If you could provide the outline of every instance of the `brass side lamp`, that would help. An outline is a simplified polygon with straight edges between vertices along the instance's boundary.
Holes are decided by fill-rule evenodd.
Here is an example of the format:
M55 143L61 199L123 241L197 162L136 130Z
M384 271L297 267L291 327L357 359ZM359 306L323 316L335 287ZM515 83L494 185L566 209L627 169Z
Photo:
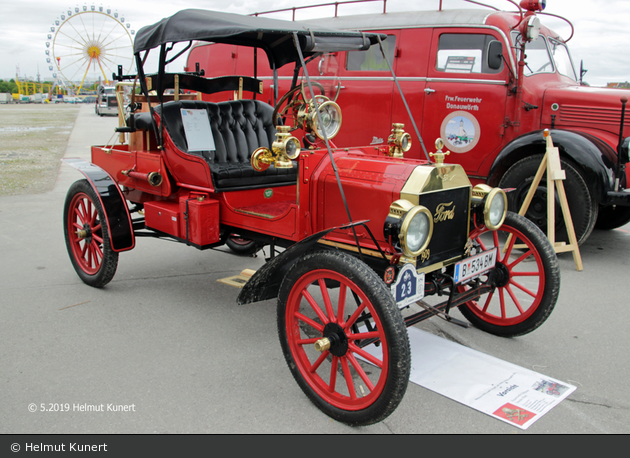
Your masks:
M399 158L404 157L404 153L410 150L412 144L412 140L410 134L404 131L404 124L400 123L392 123L392 131L388 139L389 151L389 156Z
M301 150L299 140L290 134L290 126L277 126L276 140L273 142L271 151L265 147L261 147L255 150L251 157L250 161L253 168L258 171L263 171L273 164L277 168L293 168L293 160L299 156Z

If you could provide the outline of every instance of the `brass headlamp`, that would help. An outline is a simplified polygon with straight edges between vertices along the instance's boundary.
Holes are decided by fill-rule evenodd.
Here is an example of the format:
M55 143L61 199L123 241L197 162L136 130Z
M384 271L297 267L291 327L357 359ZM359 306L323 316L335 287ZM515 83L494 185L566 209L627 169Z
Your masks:
M272 164L277 168L293 168L293 161L299 156L301 149L299 140L290 134L290 126L277 126L276 139L273 143L271 151L265 147L261 147L255 150L251 157L250 161L253 168L258 171L264 171Z
M305 130L313 133L323 140L327 137L329 139L334 138L340 130L342 121L342 117L341 110L338 104L321 95L317 95L314 99L309 100L298 112L298 122L303 125ZM317 112L319 109L319 117Z
M392 123L392 132L388 138L389 152L389 156L394 157L400 158L404 157L404 153L410 150L412 144L412 140L410 134L404 131L404 124L400 123Z

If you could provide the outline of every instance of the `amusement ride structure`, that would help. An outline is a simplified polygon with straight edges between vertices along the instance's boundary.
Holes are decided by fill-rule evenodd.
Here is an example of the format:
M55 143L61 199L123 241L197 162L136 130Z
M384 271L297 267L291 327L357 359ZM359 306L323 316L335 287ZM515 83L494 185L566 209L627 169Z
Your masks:
M69 8L54 21L47 35L46 46L46 60L55 80L55 85L62 86L68 85L76 88L75 93L79 94L87 80L99 80L107 86L113 73L117 71L118 66L122 65L126 73L131 72L134 66L133 53L133 36L135 32L122 14L108 8L84 5L80 7Z

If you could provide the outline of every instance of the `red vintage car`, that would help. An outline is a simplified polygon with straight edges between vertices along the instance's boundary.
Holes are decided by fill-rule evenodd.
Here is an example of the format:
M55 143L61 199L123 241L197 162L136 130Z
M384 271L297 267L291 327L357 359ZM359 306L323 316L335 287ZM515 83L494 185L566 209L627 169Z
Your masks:
M310 24L386 34L385 52L395 70L413 116L409 116L378 47L355 53L338 52L315 59L309 66L310 73L344 109L344 129L336 138L337 146L384 145L388 137L375 131L379 126L393 122L405 123L414 142L422 146L410 152L409 157L424 158L432 140L441 136L451 154L449 161L462 165L472 182L516 189L509 197L509 209L519 212L545 151L543 129L549 129L560 152L573 223L579 244L586 240L594 228L612 229L630 222L630 173L628 153L630 117L624 116L628 90L590 87L581 84L584 70L575 68L567 43L573 34L565 39L546 25L545 0L506 0L504 12L492 6L485 8L447 8L436 0L434 10L428 11L386 12L385 6L404 2L383 2L383 12L374 14L352 14L358 3L382 0L335 2L341 15L309 21ZM251 52L241 47L198 43L190 50L187 66L192 69L197 64L211 77L229 69L248 76L253 70ZM548 228L547 187L540 185L525 215L545 232ZM271 73L260 70L259 76L265 83L265 100L271 100L274 84ZM556 219L555 240L569 241L564 219ZM293 78L291 69L286 69L279 79L281 91L287 91ZM333 10L313 7L294 8L301 11L302 18L312 11L322 14ZM560 199L556 197L556 214L560 214ZM417 122L417 130L412 128L412 118ZM484 2L469 1L478 6Z
M271 256L243 287L237 299L242 304L277 298L280 342L290 370L305 393L326 415L355 426L376 423L391 414L403 398L410 374L410 351L406 328L434 315L467 326L449 313L457 306L472 324L499 336L515 336L531 332L543 323L554 307L559 293L559 269L554 250L540 230L526 219L508 211L505 191L471 183L461 166L447 163L448 153L438 139L432 162L404 157L413 147L402 124L385 125L371 133L390 138L383 147L336 148L332 141L342 125L341 107L316 91L305 64L329 51L366 50L383 39L380 35L320 28L307 28L293 22L199 10L184 10L138 32L134 41L138 75L117 75L120 99L124 85L138 85L125 112L120 104L122 142L92 147L92 163L73 158L65 161L86 176L70 187L64 207L65 238L70 259L79 277L89 286L104 287L115 275L120 253L134 248L137 237L167 238L203 250L241 242L272 246ZM255 58L276 70L290 64L300 78L279 107L260 100L262 81L251 76L206 77L200 72L167 73L166 65L197 40L241 45L256 48ZM159 72L147 75L143 66L151 49L159 48ZM201 94L223 95L222 102L203 101ZM183 51L173 47L184 42Z

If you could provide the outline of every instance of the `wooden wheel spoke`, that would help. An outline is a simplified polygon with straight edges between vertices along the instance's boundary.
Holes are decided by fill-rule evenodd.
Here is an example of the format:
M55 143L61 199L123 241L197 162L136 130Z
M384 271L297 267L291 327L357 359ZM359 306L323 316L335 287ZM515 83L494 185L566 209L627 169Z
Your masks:
M322 296L324 303L325 309L328 316L328 322L335 322L335 315L333 310L331 301L325 279L321 278L318 281Z
M326 323L329 321L325 315L317 302L306 289L302 291L302 295L307 301L322 323Z
M360 377L366 385L370 391L374 391L374 386L361 366L352 353L347 353L347 357L350 363Z
M510 281L510 285L512 285L524 292L530 296L534 298L538 295L532 291L524 286L511 279Z
M348 390L350 398L353 400L357 399L357 396L349 366L347 358L341 358L342 369Z
M349 350L357 354L371 363L377 367L381 369L383 368L383 361L378 359L369 353L355 345L354 343L349 343Z
M306 316L299 312L296 312L294 316L299 320L303 321L304 322L321 333L323 332L324 326L318 323Z
M514 303L520 314L523 314L523 309L518 299L515 295L512 289L509 285L505 288Z

